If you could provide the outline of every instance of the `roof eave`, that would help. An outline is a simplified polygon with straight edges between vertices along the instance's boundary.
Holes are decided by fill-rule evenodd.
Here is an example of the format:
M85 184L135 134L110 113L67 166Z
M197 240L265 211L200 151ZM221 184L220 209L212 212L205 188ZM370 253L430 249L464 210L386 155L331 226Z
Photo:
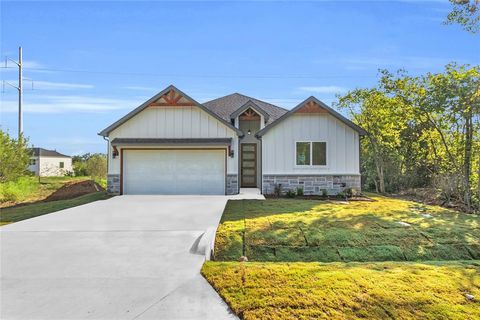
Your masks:
M310 96L295 107L267 126L261 130L256 133L256 136L261 137L272 128L295 113L299 109L304 106L307 102L313 101L329 111L331 115L332 115L339 120L354 130L357 131L360 136L363 136L369 134L365 130L348 119L324 103L313 96Z
M229 123L195 100L174 86L170 84L169 86L145 102L109 126L97 134L101 136L106 137L114 130L137 114L144 110L146 108L153 102L157 100L166 93L173 89L175 90L187 99L191 100L195 105L231 129L235 131L238 136L240 136L243 134L240 130Z

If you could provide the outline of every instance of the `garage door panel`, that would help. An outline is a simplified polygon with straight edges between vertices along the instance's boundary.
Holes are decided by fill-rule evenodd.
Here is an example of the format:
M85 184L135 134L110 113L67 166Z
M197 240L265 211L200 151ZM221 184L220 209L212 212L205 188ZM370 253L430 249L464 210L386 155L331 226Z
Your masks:
M124 194L225 194L225 150L125 150L124 155L124 179L123 183L124 187Z

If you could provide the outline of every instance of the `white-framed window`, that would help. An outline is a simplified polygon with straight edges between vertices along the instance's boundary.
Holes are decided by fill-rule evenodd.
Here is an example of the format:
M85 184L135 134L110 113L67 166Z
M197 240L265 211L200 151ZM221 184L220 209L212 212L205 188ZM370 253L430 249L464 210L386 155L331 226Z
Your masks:
M29 165L36 165L36 159L30 159L29 161Z
M296 166L327 166L327 146L326 142L322 141L298 141L295 148L296 152Z
M64 162L59 162L59 168L64 168Z

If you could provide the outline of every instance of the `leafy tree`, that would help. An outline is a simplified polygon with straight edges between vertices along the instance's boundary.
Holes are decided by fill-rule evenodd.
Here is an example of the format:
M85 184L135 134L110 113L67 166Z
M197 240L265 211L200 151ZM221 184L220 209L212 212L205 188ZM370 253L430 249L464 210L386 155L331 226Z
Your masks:
M366 188L374 186L378 192L389 192L411 188L424 187L440 188L447 199L455 198L462 201L469 209L472 205L472 201L479 203L480 197L480 74L480 67L446 65L445 72L415 77L410 76L403 71L393 74L384 70L376 87L369 89L357 89L339 97L338 107L349 109L354 121L366 129L370 133L362 142L362 171L366 179Z
M86 171L88 175L95 179L102 179L106 177L107 171L107 160L105 155L103 154L94 154L90 156L86 162Z
M16 181L20 177L26 174L30 156L30 151L27 147L26 139L22 138L18 140L11 138L7 133L0 129L0 182Z
M456 23L462 25L465 30L472 33L476 33L480 31L480 0L450 0L453 6L452 10L447 16L445 23L450 24Z
M72 157L72 163L75 177L76 176L86 176L88 175L86 167L86 163L89 158L91 157L91 153L86 153L82 155L77 155Z

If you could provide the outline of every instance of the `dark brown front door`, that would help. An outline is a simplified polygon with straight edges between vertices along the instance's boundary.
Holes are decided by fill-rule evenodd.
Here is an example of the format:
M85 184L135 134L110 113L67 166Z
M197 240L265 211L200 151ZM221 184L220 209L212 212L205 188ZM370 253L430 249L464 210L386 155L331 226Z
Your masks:
M257 144L245 143L241 145L241 187L257 187Z

